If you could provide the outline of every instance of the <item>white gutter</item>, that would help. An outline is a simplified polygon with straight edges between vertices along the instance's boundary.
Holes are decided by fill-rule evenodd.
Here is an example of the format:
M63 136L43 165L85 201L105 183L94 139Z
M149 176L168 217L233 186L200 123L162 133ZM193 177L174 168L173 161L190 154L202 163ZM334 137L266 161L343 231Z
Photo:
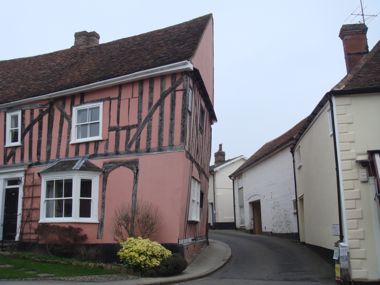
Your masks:
M229 161L226 163L224 163L217 167L212 170L215 171L215 172L231 164L232 164L241 159L243 159L247 160L245 156L244 155L240 155L242 156L239 156L230 161Z
M163 75L176 72L193 71L194 68L191 62L186 60L179 62L158 67L144 70L129 74L109 79L88 84L47 94L35 97L28 98L2 104L0 104L0 110L3 109L37 101L61 97L77 93L86 92L95 90L116 85L123 83L126 83L151 77Z
M344 243L347 243L348 241L347 220L346 220L344 192L342 169L341 163L340 150L340 144L339 139L338 126L336 112L336 101L334 96L331 97L332 101L333 112L334 118L333 117L334 122L335 134L334 133L336 140L336 146L338 165L337 164L339 175L340 195L341 211L343 234L344 235L343 240Z

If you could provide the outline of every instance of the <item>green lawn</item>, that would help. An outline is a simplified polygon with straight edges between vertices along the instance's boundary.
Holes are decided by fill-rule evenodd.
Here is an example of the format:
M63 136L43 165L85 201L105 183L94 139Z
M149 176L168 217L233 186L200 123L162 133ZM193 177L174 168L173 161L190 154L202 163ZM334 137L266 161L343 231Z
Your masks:
M4 255L0 255L0 279L29 278L54 277L63 277L76 276L93 275L116 274L120 271L107 269L97 266L84 265L84 264L79 265L55 263L50 260L35 261L30 258L18 256Z

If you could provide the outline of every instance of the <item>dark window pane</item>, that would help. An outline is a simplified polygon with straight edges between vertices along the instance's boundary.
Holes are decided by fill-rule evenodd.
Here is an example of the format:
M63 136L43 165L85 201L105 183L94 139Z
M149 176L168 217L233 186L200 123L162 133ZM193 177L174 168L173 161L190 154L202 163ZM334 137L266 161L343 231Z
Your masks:
M63 200L55 200L55 217L63 217Z
M55 183L55 197L58 198L63 197L63 180L56 180Z
M89 109L90 115L90 121L99 121L99 107L94 107Z
M65 200L64 201L64 217L72 217L72 199L67 199Z
M46 201L46 218L49 218L54 217L54 201L49 200L51 201Z
M80 218L87 218L91 217L91 200L87 199L81 199L80 202Z
M11 115L11 128L18 128L18 115Z
M78 139L87 138L88 136L88 128L89 128L87 124L83 125L77 126L77 137Z
M99 136L99 123L92 123L89 125L90 131L90 135L89 135L90 137Z
M78 110L77 115L77 123L83 123L88 122L87 113L88 110L86 109L80 109L82 110Z
M64 180L64 197L72 197L72 181L71 179L68 179Z
M80 197L84 197L91 198L91 192L92 180L88 179L81 179L81 184Z
M54 181L47 181L46 184L46 198L54 198Z
M19 142L18 141L18 129L15 129L11 130L11 143Z
M21 181L20 179L10 179L8 180L7 181L7 185L10 186L19 185Z

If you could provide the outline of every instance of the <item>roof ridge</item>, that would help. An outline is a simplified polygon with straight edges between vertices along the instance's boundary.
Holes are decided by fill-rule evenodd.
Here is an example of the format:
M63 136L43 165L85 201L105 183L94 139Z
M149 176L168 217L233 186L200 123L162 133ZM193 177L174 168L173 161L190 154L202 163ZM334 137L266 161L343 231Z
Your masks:
M289 144L293 140L295 140L297 134L307 122L308 117L306 117L291 128L287 131L281 135L274 139L265 143L238 168L235 172L230 175L235 176L239 174L244 170L249 168L254 165L258 162L279 150L280 150L285 146ZM280 139L283 138L283 140Z
M0 61L0 104L22 100L90 84L138 72L185 61L190 61L197 49L207 27L212 20L212 13L184 22L152 31L84 48L69 48L38 55Z
M0 63L7 61L11 61L24 60L30 58L35 58L43 56L52 55L57 53L70 51L77 52L84 51L88 50L92 48L96 48L100 46L105 46L114 44L120 42L124 41L127 39L131 39L161 31L168 29L174 28L179 26L188 24L205 18L209 18L212 17L212 13L210 13L205 15L185 21L180 23L167 26L153 30L136 34L118 39L116 39L106 42L91 46L88 46L84 48L78 49L74 49L74 46L71 46L71 47L58 50L45 53L17 58L10 59L0 60Z

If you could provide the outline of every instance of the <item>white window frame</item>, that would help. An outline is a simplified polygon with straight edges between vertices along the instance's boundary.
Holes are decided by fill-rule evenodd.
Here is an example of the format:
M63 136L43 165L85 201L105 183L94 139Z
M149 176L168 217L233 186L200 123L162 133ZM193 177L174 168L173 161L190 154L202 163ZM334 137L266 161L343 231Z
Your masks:
M46 174L41 174L41 190L40 213L40 219L39 223L98 223L98 210L99 188L99 172L70 171L65 172L57 172ZM72 217L60 217L46 218L46 182L52 180L63 180L66 179L72 179ZM83 218L79 217L80 195L80 187L81 179L87 179L92 180L91 199L92 200L91 207L91 217L87 218Z
M6 142L5 147L21 146L21 110L17 110L19 111L7 112L6 115ZM11 142L11 116L14 116L12 115L17 115L18 117L18 128L17 126L18 134L18 141L16 142Z
M332 112L329 108L327 111L328 127L329 131L329 135L331 136L333 135L333 131L332 116Z
M78 143L87 142L91 141L102 140L102 131L103 111L103 104L102 102L99 102L95 103L91 103L85 104L78 106L73 107L72 114L71 138L71 144ZM99 135L85 138L78 139L77 136L77 114L79 110L92 108L95 107L99 107Z
M303 168L302 167L302 160L301 145L298 145L296 149L296 155L297 169Z
M191 191L190 195L189 208L188 221L195 222L199 222L200 220L200 192L201 194L200 186L200 182L192 177L191 182Z
M193 89L190 87L189 86L187 93L187 108L189 112L192 112L192 108L193 94Z

